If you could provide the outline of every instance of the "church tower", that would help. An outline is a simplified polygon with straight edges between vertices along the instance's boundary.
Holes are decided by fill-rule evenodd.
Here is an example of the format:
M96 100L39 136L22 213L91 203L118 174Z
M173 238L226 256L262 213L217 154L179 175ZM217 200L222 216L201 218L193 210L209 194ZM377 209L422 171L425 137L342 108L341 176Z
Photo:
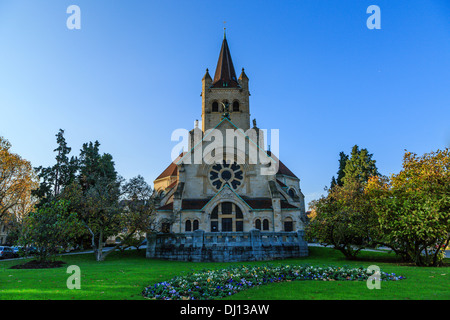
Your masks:
M262 260L303 256L308 255L308 247L303 238L306 219L304 197L300 187L300 179L271 152L264 149L263 130L258 128L255 119L250 126L249 89L249 80L243 69L238 78L236 74L225 33L213 79L207 69L202 81L202 128L196 120L195 127L189 133L188 149L179 155L154 181L156 212L155 226L156 232L147 233L147 257L191 261L229 261Z
M243 69L239 78L237 78L233 64L225 33L221 48L217 65L215 72L214 79L212 79L207 69L202 81L202 128L203 132L216 126L222 119L222 117L227 107L232 122L239 128L246 131L250 128L249 90L248 83L249 80Z

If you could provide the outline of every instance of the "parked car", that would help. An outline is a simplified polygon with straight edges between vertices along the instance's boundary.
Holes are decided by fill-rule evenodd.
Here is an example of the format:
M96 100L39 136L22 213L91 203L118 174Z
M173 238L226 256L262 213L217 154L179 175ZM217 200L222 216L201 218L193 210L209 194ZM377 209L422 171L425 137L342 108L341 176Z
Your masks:
M12 248L5 246L0 246L0 259L5 259L12 258L14 257L14 253Z
M38 251L36 247L32 246L28 247L24 250L27 252L27 255L33 255L37 253Z
M21 252L23 252L23 247L21 246L15 246L13 247L12 248L13 252L15 257L19 257Z

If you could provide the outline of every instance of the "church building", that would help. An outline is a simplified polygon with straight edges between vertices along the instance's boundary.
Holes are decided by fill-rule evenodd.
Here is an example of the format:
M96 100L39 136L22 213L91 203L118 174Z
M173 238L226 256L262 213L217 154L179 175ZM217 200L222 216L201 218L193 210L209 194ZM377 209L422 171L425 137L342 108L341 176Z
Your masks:
M255 120L251 122L249 80L243 68L240 77L236 75L225 34L213 79L207 69L202 81L202 116L201 127L197 124L189 133L189 146L153 181L157 206L158 232L147 235L148 244L147 257L201 261L226 261L259 260L307 255L307 246L302 236L306 220L304 197L300 185L300 179L273 153L264 148L264 130L258 128Z

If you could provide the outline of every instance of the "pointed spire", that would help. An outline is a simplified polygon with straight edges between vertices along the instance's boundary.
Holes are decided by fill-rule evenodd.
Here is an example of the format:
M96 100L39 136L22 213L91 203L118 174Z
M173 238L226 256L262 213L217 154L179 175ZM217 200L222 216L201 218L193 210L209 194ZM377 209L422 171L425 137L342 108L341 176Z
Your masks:
M204 80L210 80L212 81L211 77L210 77L208 68L207 67L206 72L203 78L201 79Z
M249 79L244 70L244 68L242 68L242 71L240 76L238 80L241 81L245 79L247 80Z
M236 75L232 61L230 52L226 38L225 29L224 27L224 37L216 69L212 87L214 88L239 87Z

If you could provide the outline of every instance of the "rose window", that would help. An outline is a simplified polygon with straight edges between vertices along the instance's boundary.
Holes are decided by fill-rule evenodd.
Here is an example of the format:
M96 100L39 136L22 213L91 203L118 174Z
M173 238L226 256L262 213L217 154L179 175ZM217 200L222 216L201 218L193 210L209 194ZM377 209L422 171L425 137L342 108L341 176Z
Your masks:
M233 163L226 163L225 161L221 164L217 164L213 165L211 169L209 174L209 178L213 186L219 191L226 183L235 190L242 184L243 176L243 171L240 165Z

